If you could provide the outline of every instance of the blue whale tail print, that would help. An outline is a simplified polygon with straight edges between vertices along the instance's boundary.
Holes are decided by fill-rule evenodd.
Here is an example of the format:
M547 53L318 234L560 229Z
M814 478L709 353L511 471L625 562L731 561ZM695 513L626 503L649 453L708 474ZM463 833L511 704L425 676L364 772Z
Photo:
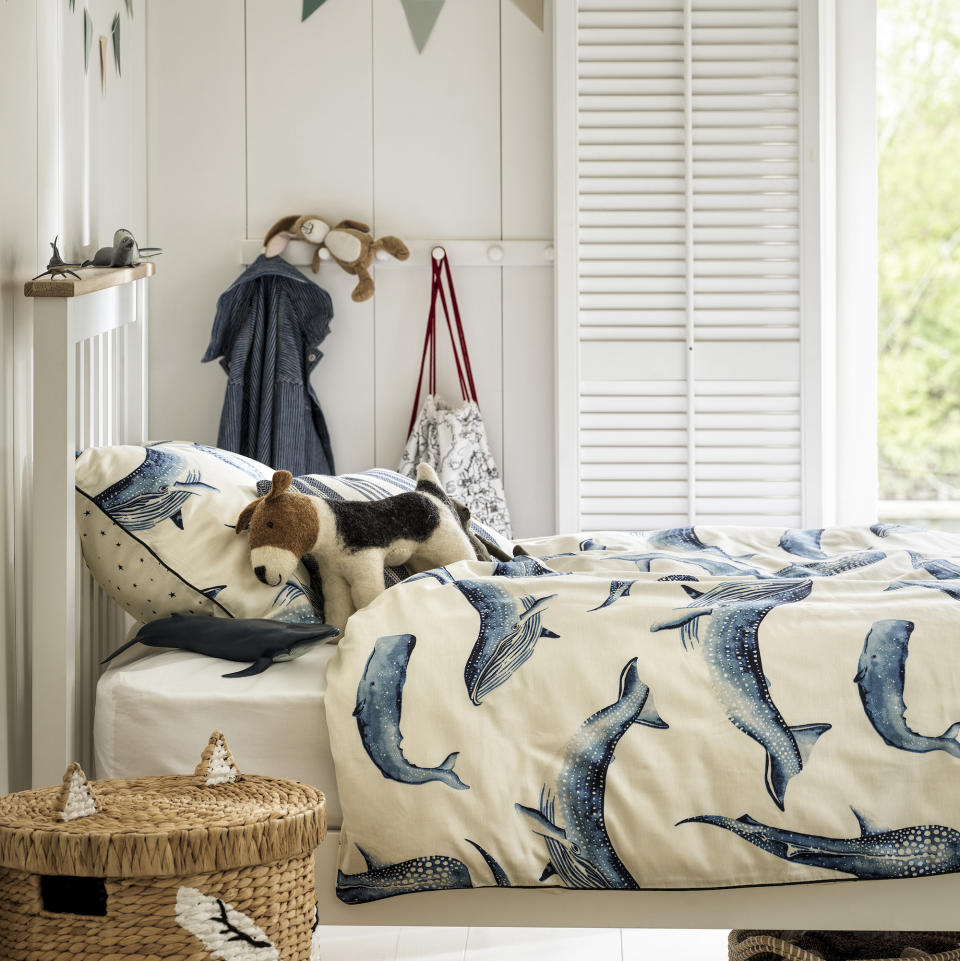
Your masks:
M466 837L466 842L472 845L480 854L483 858L491 872L498 887L508 887L512 886L507 874L497 860L491 855L478 843Z
M779 540L779 546L785 551L792 554L818 560L827 559L828 555L821 549L821 538L825 529L786 529Z
M790 780L796 772L787 770L782 756L767 751L765 777L767 789L781 810L784 810L786 790ZM793 736L799 752L802 765L806 765L816 743L825 732L831 729L831 724L824 723L789 726L789 730Z

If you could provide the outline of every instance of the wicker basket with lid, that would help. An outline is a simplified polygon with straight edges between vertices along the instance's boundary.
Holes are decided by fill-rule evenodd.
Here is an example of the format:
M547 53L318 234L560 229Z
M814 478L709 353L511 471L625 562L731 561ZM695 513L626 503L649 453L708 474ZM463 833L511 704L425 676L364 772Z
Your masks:
M118 961L122 959L203 961L255 956L249 952L260 947L265 961L305 961L311 954L312 931L316 923L314 852L326 833L324 799L314 788L292 781L239 774L221 733L214 732L195 775L88 782L76 764L67 770L62 787L33 790L0 798L0 950L5 961L52 961L66 957L88 961Z

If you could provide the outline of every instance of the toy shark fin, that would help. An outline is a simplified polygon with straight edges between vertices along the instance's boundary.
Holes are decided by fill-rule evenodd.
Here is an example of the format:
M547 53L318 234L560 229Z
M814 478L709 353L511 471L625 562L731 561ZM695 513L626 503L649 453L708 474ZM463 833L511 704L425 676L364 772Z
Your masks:
M651 632L680 628L695 621L698 618L712 613L712 608L696 608L694 609L684 609L679 615L658 621L651 625Z
M851 810L858 822L862 837L885 833L888 829L858 812L855 808L851 807Z
M549 820L539 811L520 804L515 804L515 809L520 813L528 817L536 823L542 833L550 837L566 839L566 834L565 830L559 827Z
M248 667L239 671L221 675L225 678L237 678L253 676L263 673L274 662L270 656L262 656Z
M659 729L668 729L669 725L660 717L654 702L652 691L649 691L648 695L641 711L635 718L633 723Z
M368 871L375 871L386 866L385 862L382 862L370 854L358 844L356 844L357 849L364 859Z
M557 874L556 870L551 862L547 862L538 880L542 883L549 879L551 877Z
M135 636L122 645L117 649L106 657L99 663L105 664L112 660L135 644L139 642L139 638Z

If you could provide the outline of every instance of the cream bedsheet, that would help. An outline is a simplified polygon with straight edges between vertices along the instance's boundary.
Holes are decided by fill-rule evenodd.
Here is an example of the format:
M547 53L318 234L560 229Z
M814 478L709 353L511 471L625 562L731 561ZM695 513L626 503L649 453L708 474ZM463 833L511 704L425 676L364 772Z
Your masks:
M220 675L243 667L239 664L180 651L154 652L107 670L98 683L95 728L96 775L101 778L126 777L192 772L213 729L223 730L241 771L295 779L318 787L326 796L329 828L338 829L341 819L325 712L326 670L336 647L320 644L293 662L277 663L259 676L226 680Z

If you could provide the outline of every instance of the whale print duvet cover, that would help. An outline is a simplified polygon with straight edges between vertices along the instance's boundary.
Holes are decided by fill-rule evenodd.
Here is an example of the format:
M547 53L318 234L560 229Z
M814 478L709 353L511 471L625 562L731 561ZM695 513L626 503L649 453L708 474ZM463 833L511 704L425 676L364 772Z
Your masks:
M960 536L880 524L860 529L684 528L628 534L598 533L521 542L526 555L507 563L464 562L411 577L353 616L329 670L326 709L343 810L337 894L346 903L361 903L410 892L489 886L633 889L703 888L818 881L915 877L960 871Z

